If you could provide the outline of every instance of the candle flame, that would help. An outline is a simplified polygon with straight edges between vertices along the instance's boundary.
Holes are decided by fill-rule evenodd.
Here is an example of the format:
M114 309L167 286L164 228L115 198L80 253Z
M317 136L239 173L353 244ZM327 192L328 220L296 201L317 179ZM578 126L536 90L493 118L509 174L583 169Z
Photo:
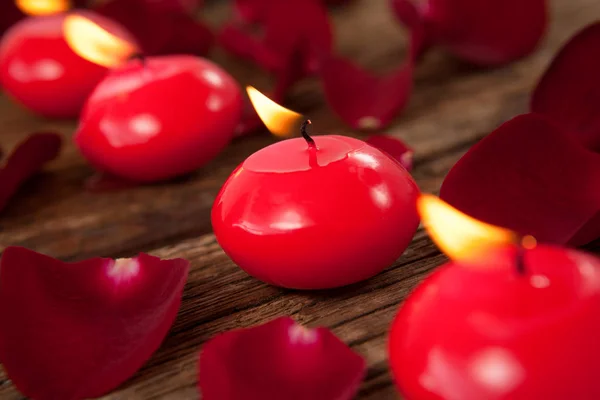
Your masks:
M417 207L423 223L431 238L444 253L455 261L475 261L479 259L492 249L513 243L517 243L518 237L513 231L482 222L461 212L434 195L422 194L417 201ZM527 243L531 245L533 237L527 235Z
M71 8L71 2L68 0L16 0L15 3L16 5L24 14L32 16L39 16L55 14L67 11Z
M248 86L246 89L251 102L258 115L269 131L277 136L289 136L294 130L298 129L303 119L302 115L283 107L267 97L252 86Z
M80 15L73 14L66 17L63 26L63 33L67 43L74 52L83 58L93 63L107 67L114 67L124 62L137 53L137 49L135 45L110 33L92 21Z

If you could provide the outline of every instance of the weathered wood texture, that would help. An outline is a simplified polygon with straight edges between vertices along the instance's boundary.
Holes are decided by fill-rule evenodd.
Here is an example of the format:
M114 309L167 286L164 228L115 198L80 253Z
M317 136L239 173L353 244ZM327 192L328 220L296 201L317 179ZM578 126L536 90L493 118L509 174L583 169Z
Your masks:
M390 268L368 281L338 290L307 293L281 290L261 283L248 276L233 264L221 250L210 231L210 208L218 189L235 166L251 153L273 141L267 134L237 140L215 161L191 176L173 182L108 193L90 193L82 190L82 181L93 173L71 144L67 145L61 157L42 174L27 185L0 216L0 250L7 245L21 245L67 260L81 259L92 255L123 256L146 250L163 257L185 257L193 263L178 319L162 347L136 376L105 399L196 399L197 353L203 343L218 332L259 323L280 315L290 315L309 326L327 325L343 340L366 357L370 370L358 396L362 399L397 399L388 371L386 348L386 332L399 304L417 283L445 259L420 230L406 253ZM407 110L388 131L405 139L416 151L415 178L423 191L436 192L447 171L470 146L502 122L526 110L530 91L555 51L574 32L600 16L600 3L596 0L553 0L552 5L552 28L540 49L530 57L506 67L493 70L475 69L455 61L439 50L430 54L419 67L415 91ZM362 0L334 13L340 51L377 71L385 71L402 60L404 48L403 33L393 20L385 0ZM5 96L0 99L1 146L11 147L26 134L35 130L58 130L68 137L74 131L75 123L40 120L13 105ZM309 115L321 133L337 132L360 137L346 128L328 111L316 80L299 84L291 93L288 105ZM251 82L259 87L269 81L257 69L217 53L216 58L243 82ZM207 14L216 25L228 14L226 6L217 2ZM0 398L9 400L22 398L5 379L0 387Z

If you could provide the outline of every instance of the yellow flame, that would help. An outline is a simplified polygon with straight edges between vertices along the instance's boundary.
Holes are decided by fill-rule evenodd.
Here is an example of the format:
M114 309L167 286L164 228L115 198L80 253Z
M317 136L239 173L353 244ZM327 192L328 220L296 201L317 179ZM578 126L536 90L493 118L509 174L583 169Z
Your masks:
M270 132L277 136L289 136L295 129L299 127L303 119L302 115L285 108L273 101L253 87L249 85L246 89L251 102L257 113L260 118Z
M442 251L452 259L458 261L471 261L480 260L488 251L501 246L517 242L518 236L510 230L482 222L461 212L437 197L432 195L424 194L418 198L417 207L423 223L431 238Z
M38 16L55 14L67 11L71 8L71 2L68 0L15 0L16 5L24 14L34 16Z
M63 32L67 43L74 52L83 58L93 63L107 67L114 67L124 62L138 52L135 45L110 33L92 21L80 15L73 14L66 17L63 26Z

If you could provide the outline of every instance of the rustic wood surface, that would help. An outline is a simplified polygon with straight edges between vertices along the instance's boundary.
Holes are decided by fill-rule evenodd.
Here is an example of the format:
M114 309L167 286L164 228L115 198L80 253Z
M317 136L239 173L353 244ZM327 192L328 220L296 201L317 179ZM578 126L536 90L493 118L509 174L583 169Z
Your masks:
M217 191L234 167L250 154L274 140L267 133L237 140L215 160L197 173L172 182L107 193L91 193L82 189L82 182L93 173L69 142L60 158L25 186L0 216L0 250L9 245L21 245L66 260L76 260L97 255L116 257L132 255L145 250L162 257L183 257L191 260L192 266L178 319L161 348L135 376L104 399L197 399L197 353L203 343L219 332L260 323L281 315L290 315L308 326L326 326L367 359L369 370L358 397L362 399L398 399L389 375L386 351L386 332L399 304L420 280L445 260L421 229L403 256L391 267L368 281L338 290L311 292L287 291L266 285L250 277L233 264L222 251L211 233L210 209ZM530 91L555 52L568 37L588 23L600 17L600 2L596 0L553 0L551 29L539 50L528 58L508 66L492 70L476 69L456 61L440 51L431 52L419 67L415 91L407 110L387 131L403 139L416 150L414 177L423 191L436 193L448 170L471 145L504 121L527 110ZM406 39L391 15L386 0L362 0L333 12L340 51L376 71L385 71L402 61ZM7 150L31 131L56 130L69 137L73 132L76 123L43 120L23 111L3 95L0 99L0 145ZM310 115L316 130L323 133L336 132L361 137L343 126L327 108L317 81L300 83L292 92L287 105ZM214 57L243 82L251 82L259 88L269 80L256 69L217 52ZM226 5L217 3L209 6L206 17L216 25L230 13ZM0 398L10 400L22 398L7 379L0 376Z

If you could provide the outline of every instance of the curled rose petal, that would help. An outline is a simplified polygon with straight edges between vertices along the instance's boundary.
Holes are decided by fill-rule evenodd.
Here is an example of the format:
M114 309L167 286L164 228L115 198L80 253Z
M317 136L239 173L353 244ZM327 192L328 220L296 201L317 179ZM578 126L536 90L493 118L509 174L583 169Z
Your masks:
M408 54L408 59L394 70L383 76L379 76L348 60L332 54L322 56L320 60L320 76L324 93L330 106L346 124L355 129L368 130L377 130L386 127L404 108L407 104L413 87L413 80L414 64L418 56L422 53L422 49L425 44L424 27L415 7L406 1L403 5L404 20L410 36Z
M600 46L600 21L588 26L572 38L559 52L539 82L532 96L531 105L532 111L546 115L553 121L559 124L569 132L577 136L584 145L600 153L600 113L598 113L598 104L600 104L600 58L597 53Z
M365 374L365 362L362 357L351 350L326 328L307 329L288 317L282 317L259 326L227 332L216 337L205 344L200 354L199 365L199 387L204 400L277 400L284 399L307 400L348 400L353 398Z
M7 375L24 395L41 400L50 399L73 400L99 397L122 383L137 371L159 346L172 324L178 311L190 263L183 259L164 260L145 254L129 259L94 258L75 263L66 263L21 247L8 247L4 251L0 264L0 316L3 322L0 326L0 357Z
M346 124L355 129L366 130L377 130L385 127L401 112L408 102L412 89L413 67L411 62L406 63L387 75L380 77L343 58L331 55L323 58L321 62L321 71L320 75L325 96L330 106Z
M442 45L459 58L480 65L494 65L503 64L520 58L532 52L544 35L547 25L547 7L546 0L441 0L424 0L419 8L427 30L427 37L436 43ZM405 2L409 0L391 0L398 3Z
M36 133L31 135L16 148L13 153L9 155L4 165L0 170L0 211L4 208L10 199L17 191L21 185L36 173L48 162L56 158L59 154L62 143L61 136L55 133Z
M236 3L238 12L245 16L246 21L250 19L259 24L262 29L262 35L258 36L250 33L250 27L242 21L226 24L218 39L220 44L227 50L240 57L254 62L266 70L271 71L284 65L290 54L296 51L301 51L303 68L306 74L315 73L318 68L319 55L330 53L332 45L332 33L326 8L317 0L276 1L270 0L247 0Z
M369 137L365 142L388 154L392 158L398 161L407 171L412 171L414 151L398 138L389 135L377 134Z
M524 235L531 234L541 242L581 245L600 236L600 223L596 217L600 209L600 155L587 150L540 114L526 114L515 118L501 126L470 149L456 164L448 174L441 187L440 197L455 207L473 217L492 224L505 227ZM588 225L595 220L595 225Z

